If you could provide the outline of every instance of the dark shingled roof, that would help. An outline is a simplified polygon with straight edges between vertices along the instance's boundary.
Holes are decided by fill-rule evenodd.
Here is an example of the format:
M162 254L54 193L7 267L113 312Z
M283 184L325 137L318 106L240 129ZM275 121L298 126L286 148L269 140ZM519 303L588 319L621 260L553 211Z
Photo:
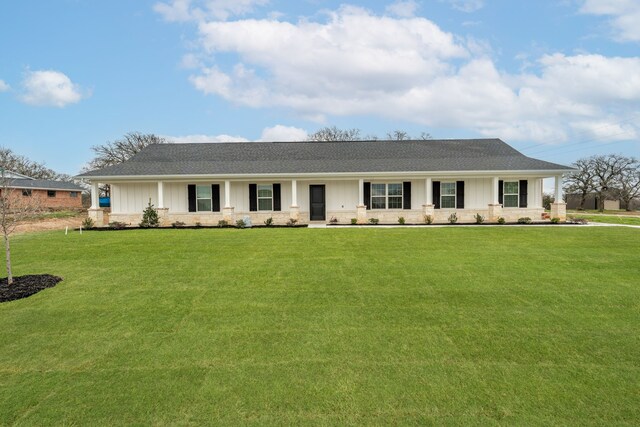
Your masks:
M82 192L83 188L71 182L66 182L50 180L34 179L8 179L8 186L12 188L25 189L59 190L60 191L75 191Z
M469 139L465 140L360 141L338 142L269 142L223 143L159 144L149 146L124 163L85 173L78 177L156 176L173 175L295 174L324 173L474 171L545 171L572 170L565 166L526 157L499 139Z

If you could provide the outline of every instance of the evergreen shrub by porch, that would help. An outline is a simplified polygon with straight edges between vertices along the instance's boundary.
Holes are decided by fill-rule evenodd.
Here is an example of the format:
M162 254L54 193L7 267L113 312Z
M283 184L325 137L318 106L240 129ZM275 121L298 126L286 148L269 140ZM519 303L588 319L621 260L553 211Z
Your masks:
M530 224L532 221L530 217L520 217L522 218L518 218L517 223L520 224Z
M485 221L485 217L478 213L477 212L474 216L474 218L476 222L476 224L481 224Z
M402 225L405 224L405 218L403 217L399 217L398 219L398 223Z
M503 225L507 222L506 221L504 217L499 217L497 221L498 224Z
M143 214L142 221L138 224L142 228L154 228L159 226L159 219L157 211L154 206L149 199L148 207L144 209Z

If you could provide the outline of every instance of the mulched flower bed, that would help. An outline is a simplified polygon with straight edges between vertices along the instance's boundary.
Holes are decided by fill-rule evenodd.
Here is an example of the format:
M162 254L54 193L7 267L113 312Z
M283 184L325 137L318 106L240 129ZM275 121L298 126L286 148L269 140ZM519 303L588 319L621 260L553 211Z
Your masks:
M9 286L7 283L7 278L0 279L0 303L16 300L28 297L45 289L53 287L63 280L61 278L56 276L45 274L39 275L29 275L14 277L13 285Z

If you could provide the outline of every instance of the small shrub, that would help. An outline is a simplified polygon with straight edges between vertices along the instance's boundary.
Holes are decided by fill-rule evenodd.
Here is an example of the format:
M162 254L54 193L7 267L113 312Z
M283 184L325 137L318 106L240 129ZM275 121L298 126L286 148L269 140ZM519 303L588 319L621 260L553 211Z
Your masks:
M433 223L434 219L431 215L424 215L424 222L429 225Z
M176 221L171 224L171 226L174 228L181 228L185 227L186 224L184 222L178 221Z
M501 225L503 225L507 222L506 221L504 217L500 217L497 219L497 223Z
M227 220L223 219L218 221L218 227L222 228L227 227L229 226L229 222Z
M148 207L144 209L143 214L142 221L138 224L142 228L154 228L159 226L159 220L158 213L154 206L149 199Z
M474 218L476 222L476 224L480 224L484 223L485 219L485 217L478 213L477 212L474 216Z
M82 228L87 229L91 229L95 227L95 224L92 218L88 217L84 219L82 223Z
M551 223L556 224L560 223L560 218L556 217L550 219Z
M351 218L350 221L352 225L356 225L357 223L357 218Z
M448 220L450 224L454 224L457 223L458 219L456 212L453 212L448 218Z
M572 224L588 224L588 221L584 218L568 217L566 222Z
M199 228L200 227L203 225L199 222L197 222L196 221L195 226Z
M333 216L332 216L329 222L332 224L337 224L339 222L337 218Z
M265 226L269 227L273 225L273 219L274 218L271 217L267 218L264 222Z
M379 223L379 219L377 218L370 218L368 221L369 223L373 225L377 225Z
M405 218L403 217L399 217L398 219L398 223L402 225L406 224L405 223Z
M236 222L236 228L244 229L246 226L246 224L244 220L242 219L238 219Z
M114 229L121 230L119 229L124 229L127 225L126 223L117 221L114 221L109 223L109 228Z
M297 225L295 224L299 221L297 219L291 218L287 221L286 225L291 227Z
M530 217L520 217L522 218L518 218L517 223L520 224L530 224L532 221Z

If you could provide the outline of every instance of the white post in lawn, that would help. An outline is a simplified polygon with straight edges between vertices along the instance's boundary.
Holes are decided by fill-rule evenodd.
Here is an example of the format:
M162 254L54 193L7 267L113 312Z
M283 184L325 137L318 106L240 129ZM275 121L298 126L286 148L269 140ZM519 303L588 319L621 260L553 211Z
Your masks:
M293 179L291 181L291 194L292 200L290 208L290 218L296 221L300 220L299 219L299 208L297 200L297 180Z
M359 179L359 184L358 182L359 190L358 203L357 208L357 223L367 223L367 218L366 207L364 203L364 179Z
M230 185L231 187L230 180L225 180L224 193L224 198L225 200L223 210L223 219L227 221L231 224L233 224L235 219L234 218L234 207L231 206L230 199L231 192Z
M99 206L99 182L91 182L91 206L88 211L88 217L93 220L96 227L100 227L104 225L104 214L103 210Z
M555 178L555 182L554 203L551 204L551 212L550 214L551 218L559 218L560 221L566 221L566 205L562 199L562 192L563 176L558 174Z
M499 177L492 177L491 185L490 202L488 206L488 220L492 222L496 222L502 215L502 204L499 203Z

